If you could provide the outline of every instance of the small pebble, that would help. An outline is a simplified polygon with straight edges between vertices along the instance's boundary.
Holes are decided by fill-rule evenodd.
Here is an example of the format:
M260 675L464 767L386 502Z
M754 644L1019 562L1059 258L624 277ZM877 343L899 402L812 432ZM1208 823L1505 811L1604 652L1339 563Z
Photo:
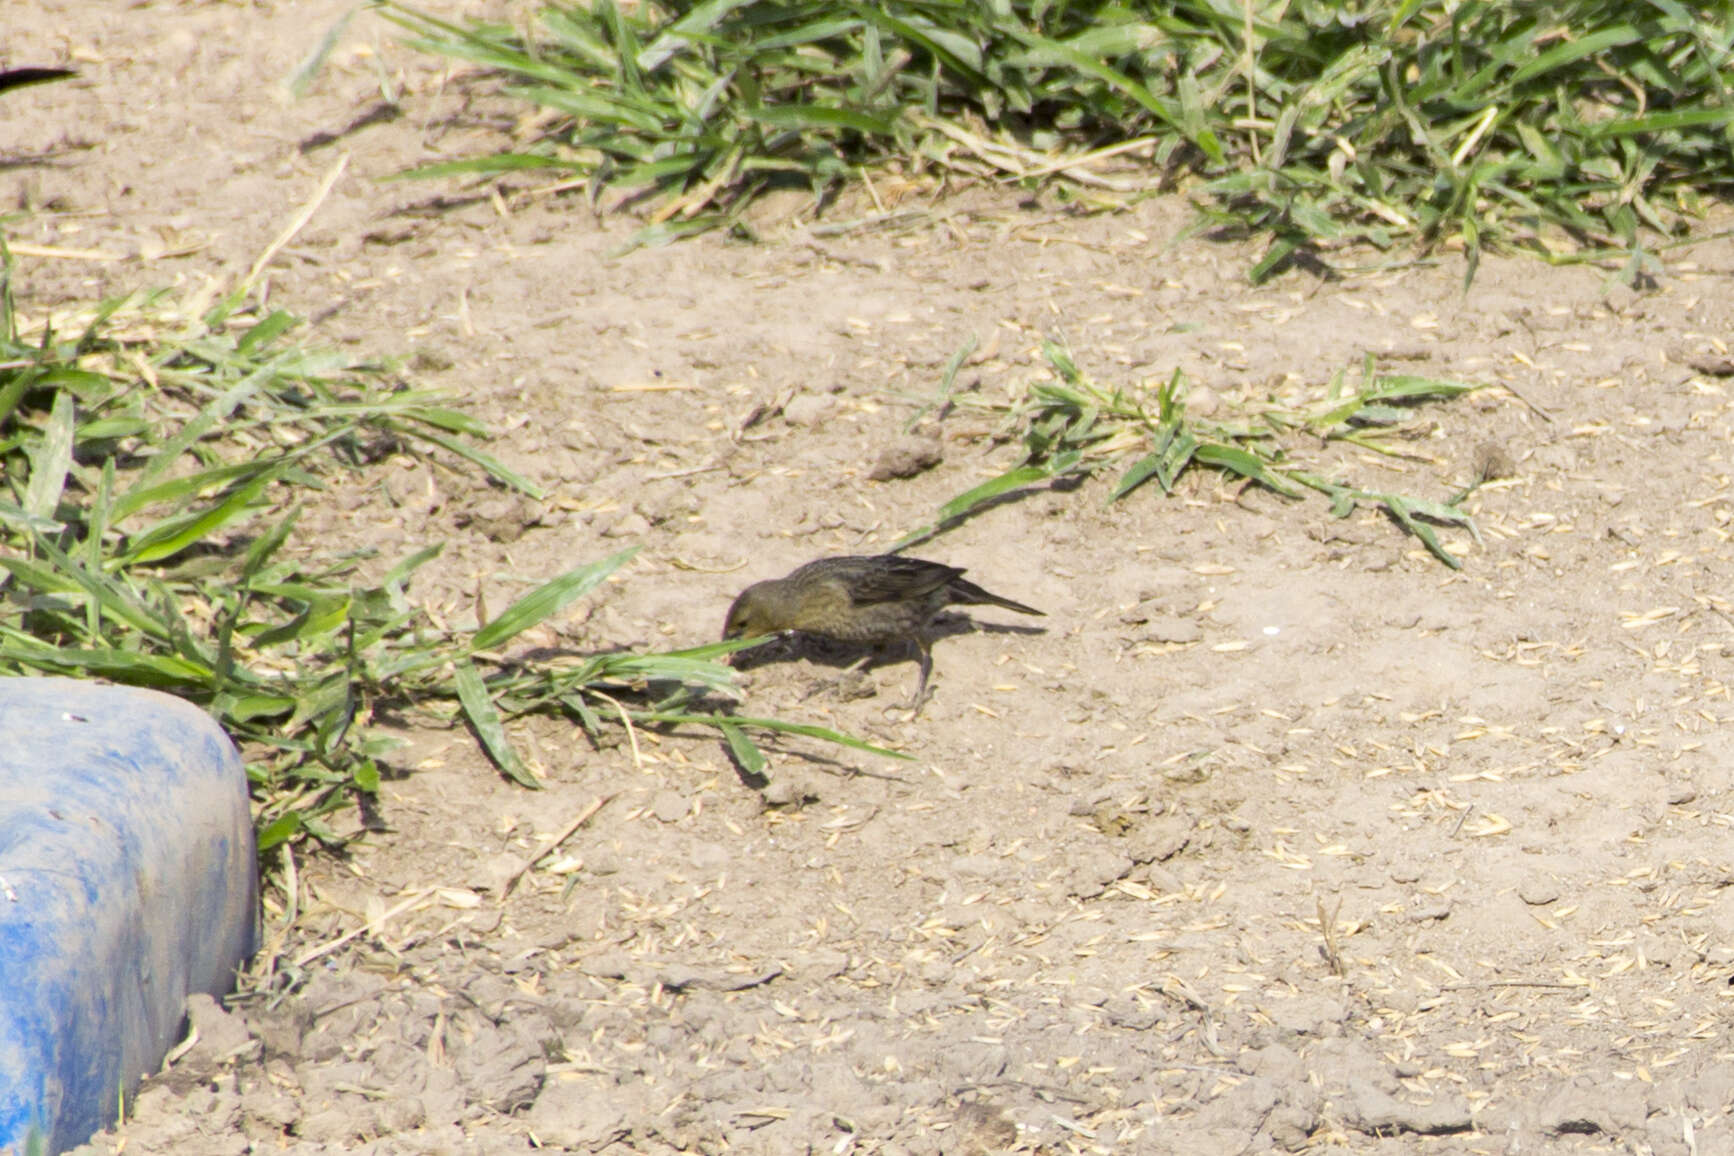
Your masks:
M1556 902L1560 896L1560 890L1552 880L1540 877L1532 877L1523 881L1518 888L1518 894L1523 901L1532 906L1542 906Z
M1449 901L1441 898L1428 897L1408 912L1408 919L1412 922L1419 923L1447 919L1453 907Z
M761 796L765 804L770 807L799 807L810 801L816 801L818 797L807 785L784 779L776 779L767 784L761 792Z
M1184 644L1198 641L1202 635L1201 629L1197 623L1189 619L1174 618L1154 621L1137 635L1139 640L1153 643Z
M910 478L940 463L943 459L943 449L937 437L908 436L899 439L884 449L868 475L869 480L877 481Z
M604 537L615 538L638 539L651 534L652 527L648 520L637 512L625 514L613 525L602 532Z
M658 819L666 823L674 823L685 817L691 808L687 799L671 789L657 792L652 803L652 811Z

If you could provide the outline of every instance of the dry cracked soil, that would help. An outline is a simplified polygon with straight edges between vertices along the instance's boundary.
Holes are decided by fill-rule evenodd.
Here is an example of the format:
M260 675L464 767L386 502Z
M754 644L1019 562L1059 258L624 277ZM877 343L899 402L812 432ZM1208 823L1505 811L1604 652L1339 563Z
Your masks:
M1500 462L1466 504L1479 531L1442 530L1463 569L1448 570L1374 507L1342 517L1202 469L1109 504L1110 477L997 504L921 548L1048 618L979 609L938 641L934 696L918 719L894 709L913 686L914 664L892 660L836 683L851 655L808 646L747 665L743 711L828 725L906 752L903 762L802 740L773 744L765 783L745 781L711 733L638 733L601 746L547 718L513 732L547 787L533 794L502 780L463 732L415 722L371 830L342 857L305 852L269 888L273 997L193 1003L197 1038L84 1153L946 1152L1733 1153L1734 883L1730 605L1730 241L1674 250L1655 282L1632 290L1599 269L1490 258L1466 294L1460 258L1247 285L1251 248L1178 235L1191 219L1181 196L1091 215L1045 191L882 185L892 227L816 230L792 201L763 208L752 245L718 236L611 256L640 222L527 179L499 187L388 181L407 167L493 148L521 117L365 12L345 25L312 91L291 99L283 82L348 11L347 0L101 4L22 0L7 6L6 64L71 64L79 78L5 96L0 151L22 314L51 319L108 294L161 287L194 304L268 256L257 293L309 319L309 343L405 358L419 383L457 394L495 430L494 452L550 491L531 503L427 457L400 456L322 497L301 520L307 538L399 558L435 540L447 549L411 591L438 619L460 625L572 566L638 544L629 568L523 646L588 651L709 641L738 589L821 555L882 549L951 497L1017 461L991 409L1046 375L1042 341L1062 341L1092 378L1134 387L1186 372L1194 414L1231 414L1318 393L1370 353L1382 368L1487 387L1414 413L1401 457L1295 441L1290 450L1356 485L1444 500ZM609 802L509 894L511 873L601 797ZM953 352L974 338L952 405L919 415Z

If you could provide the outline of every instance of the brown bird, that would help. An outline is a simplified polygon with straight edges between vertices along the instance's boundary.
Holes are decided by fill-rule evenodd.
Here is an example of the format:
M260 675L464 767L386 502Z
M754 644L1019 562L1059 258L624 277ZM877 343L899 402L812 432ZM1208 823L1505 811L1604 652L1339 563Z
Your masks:
M948 605L995 605L1028 615L1042 616L1044 612L989 592L962 577L964 569L909 557L887 555L831 557L808 563L781 579L759 582L745 589L729 608L723 638L730 639L793 631L848 642L879 646L898 641L912 642L920 656L920 677L911 709L918 709L925 699L932 663L928 630L935 616Z

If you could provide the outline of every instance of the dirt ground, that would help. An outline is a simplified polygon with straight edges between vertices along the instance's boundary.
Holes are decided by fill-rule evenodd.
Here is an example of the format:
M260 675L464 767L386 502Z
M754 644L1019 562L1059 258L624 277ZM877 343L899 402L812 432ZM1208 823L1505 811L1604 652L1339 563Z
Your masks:
M751 667L744 711L826 724L907 751L906 763L805 742L776 745L766 786L743 783L713 735L649 735L596 750L575 729L542 719L515 732L548 786L537 794L504 783L461 731L419 729L381 801L385 824L345 858L303 855L272 893L267 923L291 996L193 1009L198 1039L87 1154L635 1152L1733 1153L1734 790L1727 674L1734 657L1727 352L1734 246L1722 239L1673 253L1653 287L1610 287L1605 271L1490 259L1465 297L1459 260L1325 281L1301 272L1249 289L1247 248L1174 238L1190 218L1177 197L1094 217L982 187L937 202L891 187L880 194L922 214L899 229L814 233L779 205L763 212L758 245L712 238L609 258L637 224L521 181L501 194L380 178L486 146L507 123L369 13L350 22L315 88L295 101L282 82L349 8L347 1L101 4L31 0L8 5L4 64L73 64L80 79L4 96L0 171L23 313L35 318L126 289L233 285L332 178L329 194L268 265L262 292L312 321L309 342L406 357L418 381L462 395L497 430L496 453L552 492L536 504L406 457L302 518L305 535L375 545L388 562L436 539L448 549L412 593L455 624L575 565L639 544L629 569L525 645L675 647L713 638L736 591L820 555L880 549L1017 456L968 405L924 426L944 460L907 480L868 477L971 334L981 346L958 380L966 398L1006 398L1043 374L1040 341L1060 338L1096 379L1137 385L1185 369L1200 413L1313 391L1371 351L1385 369L1489 384L1470 398L1428 409L1410 460L1296 444L1335 476L1442 500L1466 484L1490 441L1516 468L1468 500L1482 535L1444 534L1466 564L1452 573L1375 510L1334 521L1323 499L1297 503L1196 470L1169 499L1152 487L1109 506L1105 480L998 505L921 549L1049 617L982 611L938 642L934 697L918 720L892 709L913 688L914 664L887 661L850 692L823 685L851 655L811 650ZM510 873L602 795L613 799L502 903Z

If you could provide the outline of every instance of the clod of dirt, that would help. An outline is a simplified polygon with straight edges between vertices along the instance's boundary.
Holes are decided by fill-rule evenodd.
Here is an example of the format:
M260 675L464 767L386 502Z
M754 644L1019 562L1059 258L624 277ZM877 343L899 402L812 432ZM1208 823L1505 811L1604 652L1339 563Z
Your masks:
M1711 376L1721 377L1734 376L1734 358L1718 355L1696 354L1684 358L1686 364L1696 372Z
M1617 316L1627 314L1643 298L1638 291L1627 285L1617 283L1610 286L1604 295L1603 304L1609 312Z
M299 1100L270 1087L260 1087L244 1094L241 1101L241 1110L249 1120L259 1122L281 1133L286 1133L296 1128L302 1116L302 1108Z
M460 528L473 528L492 541L500 543L514 542L522 536L526 528L540 520L541 511L518 497L496 497L478 502L458 515L457 523Z
M1275 1043L1243 1053L1237 1062L1241 1070L1249 1075L1262 1076L1280 1083L1297 1082L1306 1079L1306 1064L1296 1052L1280 1043Z
M1297 1152L1306 1147L1319 1123L1317 1112L1304 1106L1295 1104L1282 1104L1274 1108L1266 1119L1264 1129L1276 1145L1286 1151Z
M652 802L652 811L656 818L665 823L674 823L686 817L691 808L690 801L674 790L658 791Z
M937 437L911 435L900 438L884 449L868 475L869 480L880 481L910 478L941 463L943 456L942 444Z
M585 1152L598 1151L631 1136L630 1118L641 1118L650 1096L649 1090L637 1084L627 1083L611 1088L607 1096L597 1095L592 1083L574 1074L547 1081L527 1115L526 1122L540 1143L546 1147Z
M788 778L779 778L767 784L761 793L761 798L767 808L799 808L810 802L817 802L821 796L808 783Z
M1518 885L1518 895L1529 906L1543 906L1556 902L1560 896L1560 889L1553 880L1543 877L1530 877Z
M298 1059L301 1053L303 1039L315 1022L314 1010L304 999L290 999L273 1008L259 1008L248 1013L247 1022L251 1033L259 1038L267 1057L280 1057L292 1060Z
M1449 900L1439 897L1430 897L1420 902L1408 912L1408 918L1411 922L1420 923L1445 920L1451 914L1452 905Z
M243 1019L225 1011L213 997L202 992L188 996L186 1007L190 1027L197 1035L197 1041L183 1058L183 1062L220 1064L245 1052L257 1053L258 1045Z
M497 895L502 893L509 882L518 876L521 866L521 855L505 851L501 851L481 858L468 880L470 886L478 890Z
M1215 766L1204 762L1191 762L1162 769L1162 777L1166 782L1176 785L1200 785L1209 781L1216 772Z
M422 345L417 347L410 361L410 368L418 372L441 372L451 369L455 363L454 358L445 350L435 345Z
M1648 1113L1643 1092L1636 1087L1623 1087L1612 1081L1597 1081L1579 1076L1541 1101L1536 1111L1536 1122L1539 1128L1552 1135L1598 1133L1615 1138L1625 1135L1635 1135L1642 1129Z
M611 526L601 532L603 537L625 539L637 541L649 535L652 529L651 523L639 513L633 512L626 514Z
M1195 1149L1199 1151L1242 1151L1251 1147L1251 1141L1259 1128L1258 1122L1266 1118L1280 1101L1281 1091L1276 1082L1254 1076L1229 1089L1205 1105L1192 1122L1202 1135L1196 1138L1203 1141L1206 1137L1215 1142Z
M434 482L431 472L422 468L391 471L385 479L385 495L394 506L411 514L426 516L442 508L445 502L445 496ZM358 491L358 496L365 499L368 495Z
M167 1070L161 1086L176 1095L184 1095L207 1086L235 1061L250 1062L259 1059L262 1048L241 1018L226 1012L214 998L203 992L188 996L186 1004L190 1043Z
M387 1100L373 1107L374 1130L379 1134L392 1134L402 1132L409 1132L422 1127L426 1122L426 1112L418 1098L403 1098Z
M783 419L788 425L813 429L819 427L836 412L837 404L834 398L823 395L805 394L792 399L782 408Z
M1148 643L1182 645L1200 641L1203 632L1196 622L1189 619L1176 617L1160 619L1147 625L1134 636L1136 641Z
M1136 825L1137 817L1126 810L1110 806L1104 806L1093 813L1090 817L1091 824L1100 832L1111 837L1122 837L1129 833Z
M1669 968L1680 962L1684 950L1683 945L1653 932L1645 931L1639 933L1635 946L1642 956L1642 960L1656 967ZM1734 1073L1729 1078L1734 1080Z
M1503 443L1493 439L1489 439L1480 443L1476 448L1472 466L1472 473L1480 482L1516 476L1517 467L1514 459Z
M988 1101L965 1103L958 1109L958 1123L964 1134L964 1151L971 1153L992 1153L1009 1149L1018 1142L1018 1128L1014 1121L1000 1108Z
M465 1087L470 1102L483 1103L497 1112L510 1113L529 1107L541 1089L547 1067L542 1042L555 1034L544 1018L517 1015L496 1026L476 1017L465 1017L460 1033L448 1031L448 1047L455 1051L453 1068ZM468 1037L460 1046L452 1047L455 1039Z
M1105 848L1093 848L1076 855L1073 868L1067 883L1067 893L1086 900L1101 894L1113 883L1127 875L1134 866L1133 860L1116 851Z
M1285 1035L1296 1037L1322 1037L1340 1034L1340 1024L1347 1018L1348 1008L1340 996L1305 994L1272 1002L1260 1008Z
M1401 1101L1364 1080L1351 1080L1347 1101L1338 1104L1346 1123L1360 1131L1372 1135L1385 1135L1398 1131L1432 1135L1466 1131L1474 1125L1467 1104L1453 1094L1443 1093L1429 1105L1415 1105Z
M1150 819L1141 825L1128 841L1125 851L1137 864L1168 861L1185 848L1191 840L1192 824L1190 819L1182 815L1162 815Z
M585 856L585 866L592 875L601 876L610 876L619 873L622 867L621 860L615 849L603 844L589 850Z

